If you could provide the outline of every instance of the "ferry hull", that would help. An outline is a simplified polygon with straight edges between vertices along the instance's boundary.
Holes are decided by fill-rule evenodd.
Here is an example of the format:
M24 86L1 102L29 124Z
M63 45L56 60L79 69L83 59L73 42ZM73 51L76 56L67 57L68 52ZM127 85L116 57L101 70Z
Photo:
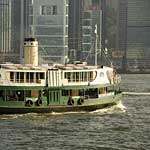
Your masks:
M85 105L69 106L45 106L31 107L19 106L21 107L17 106L19 107L11 106L0 106L0 114L17 114L34 113L50 113L55 112L59 113L66 112L78 112L85 111L89 112L90 111L94 111L98 109L101 109L113 106L114 105L119 104L117 103L121 100L122 94L118 94L117 96L116 94L116 97L108 102L100 102L95 104Z

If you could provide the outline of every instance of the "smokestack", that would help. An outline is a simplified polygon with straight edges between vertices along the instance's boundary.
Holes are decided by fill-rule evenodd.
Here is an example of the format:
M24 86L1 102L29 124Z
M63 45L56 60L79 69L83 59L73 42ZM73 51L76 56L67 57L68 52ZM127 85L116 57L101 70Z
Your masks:
M38 66L38 41L34 38L25 38L24 41L24 64L30 64L34 66Z

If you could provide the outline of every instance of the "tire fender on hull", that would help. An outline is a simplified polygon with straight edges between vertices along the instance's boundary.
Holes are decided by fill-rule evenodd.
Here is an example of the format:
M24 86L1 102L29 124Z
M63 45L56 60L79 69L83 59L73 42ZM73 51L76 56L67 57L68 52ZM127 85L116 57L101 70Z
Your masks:
M79 98L77 102L78 105L82 105L84 103L84 99L83 98Z
M70 105L74 105L74 101L72 97L69 97L68 102L67 104Z
M33 105L33 101L29 99L25 102L25 106L32 107Z

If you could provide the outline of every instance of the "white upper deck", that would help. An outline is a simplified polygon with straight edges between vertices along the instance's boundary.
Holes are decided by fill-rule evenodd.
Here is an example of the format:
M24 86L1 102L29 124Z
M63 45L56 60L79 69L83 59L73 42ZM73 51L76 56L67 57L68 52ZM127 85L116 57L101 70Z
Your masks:
M113 68L109 67L101 66L89 66L85 64L68 64L64 65L60 64L49 65L35 66L30 65L12 64L1 64L0 67L0 85L15 86L41 86L56 87L67 86L84 85L88 85L109 84L114 84L114 72Z

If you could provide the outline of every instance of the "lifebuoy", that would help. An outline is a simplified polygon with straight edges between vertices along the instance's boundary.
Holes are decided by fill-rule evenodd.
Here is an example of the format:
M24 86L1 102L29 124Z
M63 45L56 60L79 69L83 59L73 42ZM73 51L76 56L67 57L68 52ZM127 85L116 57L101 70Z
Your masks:
M83 98L79 98L77 102L78 105L82 105L84 103L84 99Z
M29 107L33 106L33 101L32 100L28 100L24 103L26 104L24 105Z
M68 102L67 104L70 105L74 105L74 101L72 97L69 97Z

